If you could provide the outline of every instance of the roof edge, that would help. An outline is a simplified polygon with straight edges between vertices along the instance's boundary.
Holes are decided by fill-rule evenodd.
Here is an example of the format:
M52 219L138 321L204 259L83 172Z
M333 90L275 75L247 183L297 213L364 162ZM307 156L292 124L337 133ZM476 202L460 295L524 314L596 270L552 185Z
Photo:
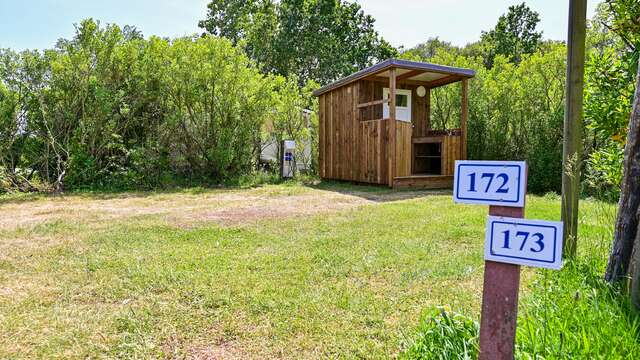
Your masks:
M434 72L454 75L458 75L462 77L471 78L475 76L476 72L472 69L460 68L436 64L398 59L388 59L369 67L356 72L317 89L312 94L316 97L330 91L361 79L372 74L384 71L390 68L394 67L412 70L424 70L427 72Z

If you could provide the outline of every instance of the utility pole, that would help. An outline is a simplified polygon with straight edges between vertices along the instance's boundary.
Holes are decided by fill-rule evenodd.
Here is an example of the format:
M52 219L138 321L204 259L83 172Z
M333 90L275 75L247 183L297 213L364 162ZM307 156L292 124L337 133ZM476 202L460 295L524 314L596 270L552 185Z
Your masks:
M567 55L566 98L564 120L563 155L562 194L562 220L564 224L564 254L568 257L575 256L577 245L578 221L578 209L580 190L580 180L583 118L582 109L584 82L585 41L587 0L569 0L569 9Z

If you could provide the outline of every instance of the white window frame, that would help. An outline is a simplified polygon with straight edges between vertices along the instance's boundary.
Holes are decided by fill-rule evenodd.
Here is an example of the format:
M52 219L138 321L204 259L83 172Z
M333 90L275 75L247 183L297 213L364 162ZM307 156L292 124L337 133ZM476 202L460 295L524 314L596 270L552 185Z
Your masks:
M396 105L396 120L401 121L408 122L412 122L412 113L411 109L412 97L412 91L408 89L396 89L396 95L403 95L407 96L407 107L404 107ZM383 104L383 118L389 118L389 102ZM383 88L383 99L389 99L389 88Z

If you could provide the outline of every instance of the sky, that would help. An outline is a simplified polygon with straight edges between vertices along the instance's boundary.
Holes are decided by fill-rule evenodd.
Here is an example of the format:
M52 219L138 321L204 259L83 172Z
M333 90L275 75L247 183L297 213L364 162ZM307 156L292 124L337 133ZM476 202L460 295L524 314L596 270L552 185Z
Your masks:
M75 25L85 18L91 17L104 23L115 23L119 25L135 25L145 36L156 35L165 37L175 37L203 32L196 24L206 16L206 5L210 0L0 0L0 48L11 48L15 50L53 48L58 38L71 38ZM357 0L364 10L376 19L375 27L382 36L394 46L412 47L434 36L460 46L479 40L481 31L491 29L496 23L499 16L507 11L508 7L523 2L520 0ZM540 14L542 20L537 29L542 31L545 39L565 40L567 31L568 0L525 0L528 6ZM592 16L599 0L588 0L588 17Z

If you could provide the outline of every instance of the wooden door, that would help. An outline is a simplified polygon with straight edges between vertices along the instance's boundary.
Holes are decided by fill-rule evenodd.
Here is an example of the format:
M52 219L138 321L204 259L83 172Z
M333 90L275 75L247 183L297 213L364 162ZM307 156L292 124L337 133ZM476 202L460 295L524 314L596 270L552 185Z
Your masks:
M396 177L403 177L411 175L412 153L412 137L413 127L410 122L398 121L396 123Z

